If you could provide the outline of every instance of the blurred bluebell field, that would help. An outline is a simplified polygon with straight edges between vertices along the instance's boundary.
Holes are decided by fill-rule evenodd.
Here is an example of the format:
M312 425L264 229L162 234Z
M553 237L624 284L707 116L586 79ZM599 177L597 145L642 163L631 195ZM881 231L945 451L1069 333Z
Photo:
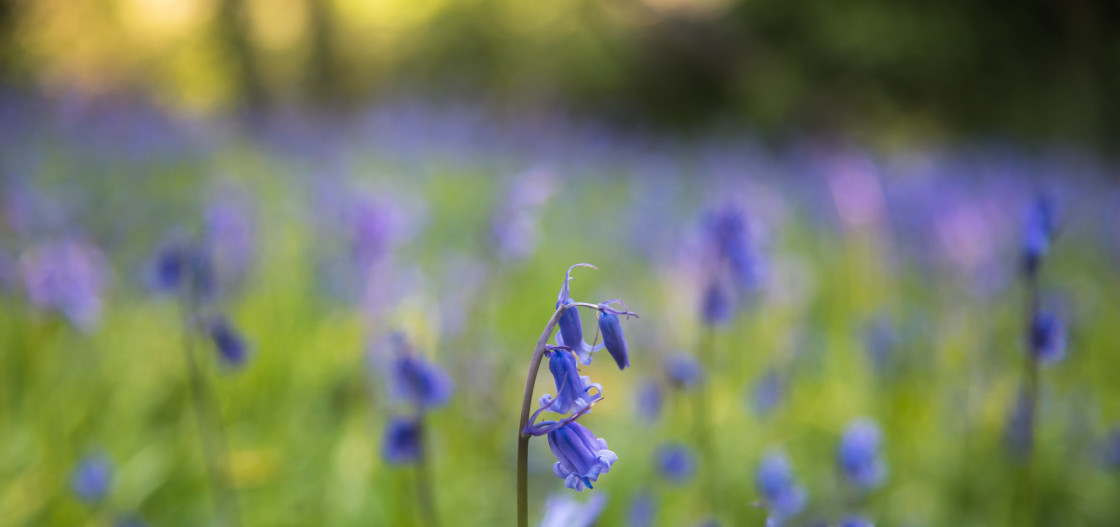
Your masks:
M527 369L570 266L587 261L598 267L572 270L569 296L578 302L624 301L561 320L531 395L540 437L531 439L527 466L529 523L544 526L853 525L911 526L1116 525L1120 520L1120 355L1116 354L1120 200L1116 160L1075 146L975 140L872 148L853 141L806 138L779 143L723 130L683 138L555 112L510 117L471 103L401 99L371 105L342 122L293 111L240 127L230 119L183 117L137 101L5 94L0 101L0 520L3 525L392 525L512 525L515 521L518 421Z

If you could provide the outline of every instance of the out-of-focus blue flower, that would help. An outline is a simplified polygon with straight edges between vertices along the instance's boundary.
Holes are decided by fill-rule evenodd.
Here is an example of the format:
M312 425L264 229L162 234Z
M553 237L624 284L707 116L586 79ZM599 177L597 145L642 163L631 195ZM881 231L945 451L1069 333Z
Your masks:
M1006 427L1005 437L1012 454L1021 457L1027 456L1033 448L1034 412L1034 402L1031 394L1026 389L1020 389Z
M708 236L715 249L718 259L727 265L740 290L748 290L757 286L759 277L759 267L753 250L746 218L740 209L734 206L729 205L711 214L706 220L705 225Z
M1120 427L1116 427L1106 435L1099 448L1099 456L1100 460L1107 468L1114 469L1120 468Z
M540 527L589 527L594 524L596 520L606 506L606 496L602 494L594 494L591 498L582 503L566 496L552 496L547 499L545 505L545 512Z
M410 463L418 460L422 454L421 439L421 424L416 419L401 417L392 417L388 423L382 447L382 452L386 461L396 464Z
M655 453L658 470L662 476L676 483L683 483L687 481L694 475L696 467L695 458L688 447L678 443L672 443L661 446Z
M654 523L656 503L650 494L646 492L641 492L634 497L630 509L627 523L627 527L651 527Z
M637 403L637 411L643 422L651 422L657 419L661 414L663 403L663 394L661 384L653 379L648 379L642 383L638 389L638 393L636 399Z
M702 299L702 312L703 320L706 324L714 325L725 323L731 320L733 312L733 303L730 292L725 288L719 280L712 280L704 291L704 295Z
M109 493L113 474L113 467L111 461L103 455L90 455L81 460L73 472L71 484L74 491L81 500L91 504L101 501Z
M235 329L227 318L223 316L218 316L210 322L208 330L220 358L224 364L236 368L243 366L248 357L248 346L241 334Z
M636 316L628 311L617 311L607 305L613 302L620 302L616 300L610 302L600 303L599 308L601 313L598 320L600 331L603 337L603 344L616 363L621 371L629 366L628 346L617 315Z
M593 488L591 482L596 481L601 473L606 473L618 458L616 454L608 449L607 442L601 438L597 438L588 429L576 422L572 421L549 432L547 436L549 447L559 461L552 466L554 474L565 481L565 487L581 492L584 488Z
M221 194L207 204L204 218L206 230L206 246L213 259L216 275L220 277L224 290L242 278L254 261L256 254L256 229L247 197L231 189L221 189Z
M843 435L839 445L837 457L839 466L847 481L859 488L867 490L876 488L882 484L886 475L886 464L881 458L880 450L882 437L879 427L872 421L868 419L858 419L850 424Z
M785 385L779 372L775 369L771 368L756 382L752 395L752 405L755 412L759 417L767 417L782 401L785 394Z
M1041 311L1034 314L1032 318L1030 332L1030 345L1032 357L1041 364L1047 364L1060 361L1065 357L1066 343L1066 328L1054 313L1046 311Z
M541 407L557 413L565 414L586 408L602 396L602 388L600 384L591 383L588 376L580 376L575 356L569 351L562 349L557 349L549 352L549 369L553 377L557 392L555 400L550 394L544 394L540 400Z
M156 251L151 264L149 285L155 292L167 294L184 294L184 287L190 286L191 290L189 294L194 295L198 300L205 301L215 297L218 288L216 276L208 254L199 247L180 239L172 239L163 243Z
M389 380L394 394L398 398L426 408L438 407L447 403L450 399L452 391L452 384L449 376L434 364L424 361L421 357L399 349L399 353L392 363L392 373Z
M1027 214L1023 243L1024 266L1027 273L1031 274L1036 273L1042 258L1047 254L1053 237L1057 230L1057 220L1054 200L1049 195L1039 195L1031 204Z
M806 494L803 488L796 483L788 458L782 451L772 451L762 459L756 475L756 482L769 512L768 525L781 525L787 519L801 512L805 505L806 499Z
M891 364L892 353L897 345L897 337L889 319L884 316L878 316L864 327L864 344L869 357L877 373L882 374L886 373Z
M83 330L92 330L99 322L103 305L102 291L108 278L108 267L102 252L87 243L75 241L62 241L37 246L25 252L21 257L20 270L28 300L36 307L58 311L74 325Z
M864 518L858 517L846 517L839 523L838 527L874 527L874 524L868 520Z
M681 353L672 356L665 359L664 364L664 370L667 378L671 384L679 388L686 389L694 387L703 382L704 377L704 373L699 363L693 356Z

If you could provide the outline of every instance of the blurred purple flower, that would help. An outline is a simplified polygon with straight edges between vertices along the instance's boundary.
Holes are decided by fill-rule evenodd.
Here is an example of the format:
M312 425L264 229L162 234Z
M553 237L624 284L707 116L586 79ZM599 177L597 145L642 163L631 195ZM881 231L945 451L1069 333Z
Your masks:
M71 478L71 484L75 493L82 501L91 504L101 501L109 492L113 474L113 465L109 458L103 455L98 454L88 456L82 459L74 471Z
M1043 257L1047 254L1053 238L1057 232L1057 219L1056 206L1052 197L1045 194L1037 196L1032 202L1027 212L1023 237L1023 247L1024 269L1029 274L1036 273Z
M1038 311L1032 316L1030 332L1030 347L1032 358L1041 364L1050 364L1060 361L1065 357L1067 337L1065 327L1060 320L1054 313L1046 311Z
M878 426L872 421L868 419L858 419L849 424L841 439L837 455L838 464L847 481L858 488L865 490L870 490L879 487L884 481L886 474L886 465L881 457L880 450L882 439L882 434Z
M756 476L756 482L769 512L768 525L781 525L787 519L801 512L805 505L806 499L806 494L803 488L796 483L788 458L782 451L772 451L765 456L760 463Z
M242 335L235 329L227 318L220 315L209 322L208 333L214 344L219 357L224 364L233 368L241 368L248 358L248 346Z
M606 506L606 496L602 494L594 494L591 498L582 503L565 496L552 496L547 499L545 505L545 512L540 527L591 527Z
M683 444L677 443L669 443L658 448L655 454L658 471L662 476L675 483L684 483L694 475L696 468L695 457L689 448Z
M636 399L637 411L642 422L646 423L650 423L658 419L661 413L664 400L661 384L657 381L653 379L647 379L640 385Z
M785 384L779 372L772 368L767 370L763 376L756 381L752 395L752 405L755 412L759 417L767 417L782 401L785 395Z
M874 527L874 524L868 520L860 517L848 517L841 520L837 527Z
M682 389L689 389L699 385L704 379L704 373L698 361L692 356L688 354L680 353L669 357L664 360L663 364L666 377L672 386Z
M105 258L97 248L83 242L72 240L42 244L24 252L20 262L20 269L26 293L30 302L38 308L58 311L77 327L84 330L91 330L99 323L103 305L102 293L108 277L108 268Z
M383 456L387 462L394 464L410 463L419 460L422 454L421 447L421 424L416 420L411 418L397 417L392 417L388 423L382 447Z
M630 509L627 523L627 527L652 527L654 524L656 503L653 497L647 492L640 492L633 499Z
M208 203L205 212L206 246L212 257L215 272L222 284L224 290L240 282L248 271L256 257L256 229L251 210L247 203L248 199L232 190L226 189L219 196Z
M392 362L390 381L394 395L398 398L424 408L432 408L445 405L451 399L452 389L451 378L437 366L412 353L401 353Z

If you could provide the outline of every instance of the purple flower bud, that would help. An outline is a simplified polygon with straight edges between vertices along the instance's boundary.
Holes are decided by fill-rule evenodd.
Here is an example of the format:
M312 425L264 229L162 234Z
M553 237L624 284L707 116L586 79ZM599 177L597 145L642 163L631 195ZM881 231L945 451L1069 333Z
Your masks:
M111 461L103 455L94 455L83 458L73 473L71 482L73 490L81 500L91 504L101 501L109 492L113 473L113 467Z
M1048 364L1058 362L1064 358L1066 347L1066 330L1060 319L1052 313L1047 311L1042 311L1034 314L1031 321L1030 342L1032 357L1041 364Z
M607 311L603 311L599 318L599 326L603 339L604 344L607 350L614 359L620 370L624 370L629 364L627 344L617 315Z
M785 454L780 451L775 451L766 455L761 462L756 477L756 481L770 514L768 525L772 522L776 525L780 525L784 520L797 514L804 508L806 500L806 494L803 488L795 481L789 461Z
M218 289L216 276L208 254L197 246L180 240L172 240L164 243L156 252L151 265L150 287L157 293L177 294L182 293L184 287L191 287L190 294L195 295L198 300L206 301L214 297Z
M540 400L542 408L548 407L550 411L565 414L585 408L601 397L603 387L596 383L590 383L589 377L580 375L575 357L571 352L560 349L549 352L549 370L552 374L557 392L555 401L550 394L543 395ZM593 388L596 393L591 393Z
M539 527L591 527L606 506L606 496L602 494L596 494L582 504L565 496L552 496L546 500L544 517Z
M572 421L549 432L547 436L549 447L558 460L553 467L554 474L565 481L565 487L581 492L584 488L593 488L591 482L596 481L601 473L606 473L617 459L617 455L608 449L606 441L596 437L585 427L576 422Z
M393 417L388 423L382 448L383 456L387 462L395 464L413 463L421 457L421 427L419 422L411 418Z
M444 405L450 400L452 389L451 381L447 374L433 364L425 361L421 358L407 352L401 352L393 362L390 380L394 394L398 398L420 406L430 408Z
M696 468L695 458L686 445L676 443L661 446L656 453L657 466L662 476L675 483L684 483L694 475Z
M867 419L859 419L849 425L841 440L838 451L838 464L843 474L850 483L861 489L868 490L876 488L882 484L886 474L886 467L880 456L881 432L875 423Z
M577 307L569 307L561 314L557 324L562 342L558 340L557 344L570 347L574 350L579 351L579 347L583 341L582 322ZM557 309L562 305L570 305L574 303L573 299L568 298L557 302Z
M236 368L243 366L248 357L248 347L242 335L235 330L229 320L224 317L218 317L210 323L209 333L220 358L226 365Z

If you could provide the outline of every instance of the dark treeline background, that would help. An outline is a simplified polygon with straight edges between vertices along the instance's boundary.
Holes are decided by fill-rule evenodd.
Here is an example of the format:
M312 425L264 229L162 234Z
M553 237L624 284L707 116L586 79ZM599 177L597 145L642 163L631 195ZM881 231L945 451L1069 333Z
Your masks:
M992 136L1021 140L1071 141L1106 149L1120 141L1120 3L1110 0L1026 1L964 0L899 2L891 0L570 0L552 3L527 3L517 0L449 0L361 2L354 0L83 0L1 0L0 9L0 58L7 83L38 88L151 95L169 105L207 113L241 107L260 112L293 105L338 111L403 93L486 101L503 107L560 106L625 122L687 130L713 124L748 125L773 138L806 131L838 132L873 138Z

